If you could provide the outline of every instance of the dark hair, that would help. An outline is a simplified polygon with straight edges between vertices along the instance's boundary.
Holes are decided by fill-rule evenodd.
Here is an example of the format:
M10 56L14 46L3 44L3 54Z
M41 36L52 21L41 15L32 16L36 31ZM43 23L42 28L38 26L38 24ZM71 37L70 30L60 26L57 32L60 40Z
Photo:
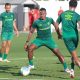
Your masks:
M10 6L12 5L9 3L5 3L5 6L11 5Z
M40 8L40 11L44 11L42 10L46 11L46 9L44 8Z
M72 7L77 7L77 0L70 0L69 2L69 6Z

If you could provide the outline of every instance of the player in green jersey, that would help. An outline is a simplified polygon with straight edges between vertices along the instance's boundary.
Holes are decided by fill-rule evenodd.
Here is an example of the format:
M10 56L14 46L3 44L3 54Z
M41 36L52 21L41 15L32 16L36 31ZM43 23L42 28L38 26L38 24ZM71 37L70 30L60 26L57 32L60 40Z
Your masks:
M51 24L53 24L60 38L60 36L61 36L58 31L59 30L55 27L55 23L53 19L48 17L46 17L46 9L45 8L41 8L40 11L40 18L33 23L31 30L28 35L28 37L24 47L25 49L26 50L27 50L27 46L28 48L28 53L29 65L29 69L30 69L34 68L33 61L33 51L38 48L42 46L45 46L51 50L58 58L63 65L64 66L64 70L67 72L69 72L69 70L64 59L64 58L60 52L57 45L54 40L53 38L52 40L51 29ZM36 28L37 32L37 36L35 40L33 41L29 47L28 46L28 44L34 31L35 31Z
M56 25L57 25L58 28L58 26L62 21L62 37L67 48L71 54L72 58L71 69L71 74L70 72L72 78L73 76L74 78L74 61L80 68L80 62L77 55L76 49L78 45L78 35L77 24L78 22L80 27L80 15L79 14L75 12L75 10L77 6L77 1L75 0L71 0L69 3L69 10L68 10L64 12L58 17Z
M9 52L11 44L11 40L13 39L13 30L15 30L16 35L18 35L18 31L16 25L16 21L14 15L14 13L10 12L11 8L11 4L10 3L6 3L5 6L5 12L1 13L0 18L0 19L2 22L2 30L1 34L2 46L0 56L0 61L10 62L7 60L7 56Z

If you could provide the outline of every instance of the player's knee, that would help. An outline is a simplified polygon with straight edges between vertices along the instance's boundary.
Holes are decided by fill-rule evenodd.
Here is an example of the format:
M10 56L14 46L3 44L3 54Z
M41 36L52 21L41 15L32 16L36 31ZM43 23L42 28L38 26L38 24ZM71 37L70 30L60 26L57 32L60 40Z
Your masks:
M6 44L2 44L2 48L5 48L6 46Z

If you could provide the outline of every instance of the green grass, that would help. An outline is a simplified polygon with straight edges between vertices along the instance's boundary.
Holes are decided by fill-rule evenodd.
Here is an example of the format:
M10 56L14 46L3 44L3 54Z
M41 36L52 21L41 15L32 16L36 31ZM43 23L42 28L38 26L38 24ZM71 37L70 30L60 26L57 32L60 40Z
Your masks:
M33 52L35 53L34 56L35 56L34 61L35 69L33 70L31 70L31 74L25 77L20 75L19 72L21 67L23 66L27 66L28 64L27 54L24 50L24 42L25 44L27 34L19 34L21 35L17 38L18 37L14 37L12 44L12 46L10 52L8 56L8 59L12 61L10 63L0 62L0 76L0 80L2 80L1 78L6 78L4 79L3 80L27 80L25 79L30 80L71 80L69 76L69 74L68 74L63 71L63 68L62 63L61 65L57 57L53 54L52 53L50 50L45 47L42 47L38 49L35 51ZM70 67L70 55L65 46L62 40L58 40L57 37L56 33L53 33L54 38L60 49L60 50L65 57L65 59L69 67ZM78 67L75 67L75 79L73 80L80 80L80 71ZM80 43L77 49L78 55L79 57L80 55ZM35 36L34 34L32 39L32 41Z

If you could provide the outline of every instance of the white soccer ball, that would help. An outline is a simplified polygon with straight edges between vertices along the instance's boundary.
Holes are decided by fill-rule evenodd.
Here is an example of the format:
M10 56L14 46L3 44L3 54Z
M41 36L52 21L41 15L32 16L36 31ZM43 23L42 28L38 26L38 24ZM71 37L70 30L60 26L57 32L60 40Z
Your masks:
M20 71L23 76L26 76L30 74L30 69L27 67L21 67L21 70Z

